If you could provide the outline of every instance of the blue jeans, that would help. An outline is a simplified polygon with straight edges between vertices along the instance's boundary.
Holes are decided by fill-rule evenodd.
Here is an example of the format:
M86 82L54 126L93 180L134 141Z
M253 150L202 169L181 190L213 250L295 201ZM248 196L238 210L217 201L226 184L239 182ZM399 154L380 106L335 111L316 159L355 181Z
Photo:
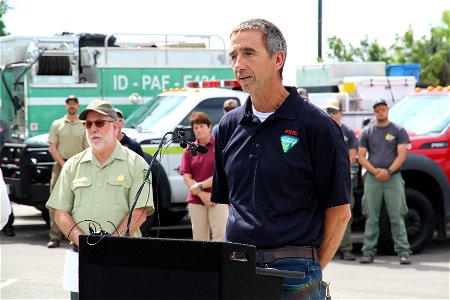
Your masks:
M304 278L284 278L284 299L306 299L313 300L320 299L325 299L327 283L322 281L322 270L318 260L301 258L285 258L281 259L278 259L268 264L261 265L261 267L266 267L281 270L297 271L306 273Z

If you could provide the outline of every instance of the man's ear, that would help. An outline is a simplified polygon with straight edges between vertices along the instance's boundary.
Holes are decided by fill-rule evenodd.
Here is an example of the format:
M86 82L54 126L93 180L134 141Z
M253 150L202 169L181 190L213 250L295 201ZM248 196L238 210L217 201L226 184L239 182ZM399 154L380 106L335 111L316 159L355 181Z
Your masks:
M275 64L274 68L277 70L280 70L284 64L285 60L285 53L283 51L279 51L274 54L275 58Z

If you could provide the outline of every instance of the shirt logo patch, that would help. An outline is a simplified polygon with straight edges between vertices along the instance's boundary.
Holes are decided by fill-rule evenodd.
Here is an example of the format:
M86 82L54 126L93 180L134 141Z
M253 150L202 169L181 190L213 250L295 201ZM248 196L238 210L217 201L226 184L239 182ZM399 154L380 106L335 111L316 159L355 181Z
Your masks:
M124 181L124 175L118 175L117 177L117 181L120 182Z
M143 171L143 180L146 178L148 171L149 170L145 169ZM150 179L148 177L146 181L145 180L146 183L150 183Z
M283 135L281 137L280 136L282 148L284 153L286 153L289 151L298 143L299 139L300 138L290 135Z
M393 135L389 133L387 133L385 137L386 140L390 142L396 139L397 138Z

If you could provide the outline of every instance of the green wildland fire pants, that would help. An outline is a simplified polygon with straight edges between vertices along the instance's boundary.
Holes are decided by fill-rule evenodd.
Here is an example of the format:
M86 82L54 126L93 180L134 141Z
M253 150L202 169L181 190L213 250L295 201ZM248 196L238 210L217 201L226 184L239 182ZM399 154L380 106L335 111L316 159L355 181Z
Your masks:
M355 201L352 192L350 206L352 212L352 216L349 222L348 223L341 242L339 246L338 251L352 251L353 249L353 245L351 235L351 228L353 221L353 208L355 204Z
M385 206L388 214L391 226L391 231L394 242L394 249L398 254L405 253L411 254L410 246L407 237L407 233L404 218L408 210L404 188L404 182L400 173L393 174L387 182L378 182L372 174L367 173L365 177L364 190L364 195L362 201L362 211L366 218L364 237L364 243L362 248L362 252L368 252L374 255L376 254L379 234L379 221L382 204L384 199Z

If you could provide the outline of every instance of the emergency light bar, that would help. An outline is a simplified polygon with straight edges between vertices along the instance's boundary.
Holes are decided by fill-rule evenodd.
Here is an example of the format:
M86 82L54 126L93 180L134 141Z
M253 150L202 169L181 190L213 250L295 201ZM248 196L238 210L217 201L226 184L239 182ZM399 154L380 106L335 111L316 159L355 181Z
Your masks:
M240 88L240 85L237 80L211 80L207 81L197 81L189 82L188 85L189 88L231 88L233 89Z

